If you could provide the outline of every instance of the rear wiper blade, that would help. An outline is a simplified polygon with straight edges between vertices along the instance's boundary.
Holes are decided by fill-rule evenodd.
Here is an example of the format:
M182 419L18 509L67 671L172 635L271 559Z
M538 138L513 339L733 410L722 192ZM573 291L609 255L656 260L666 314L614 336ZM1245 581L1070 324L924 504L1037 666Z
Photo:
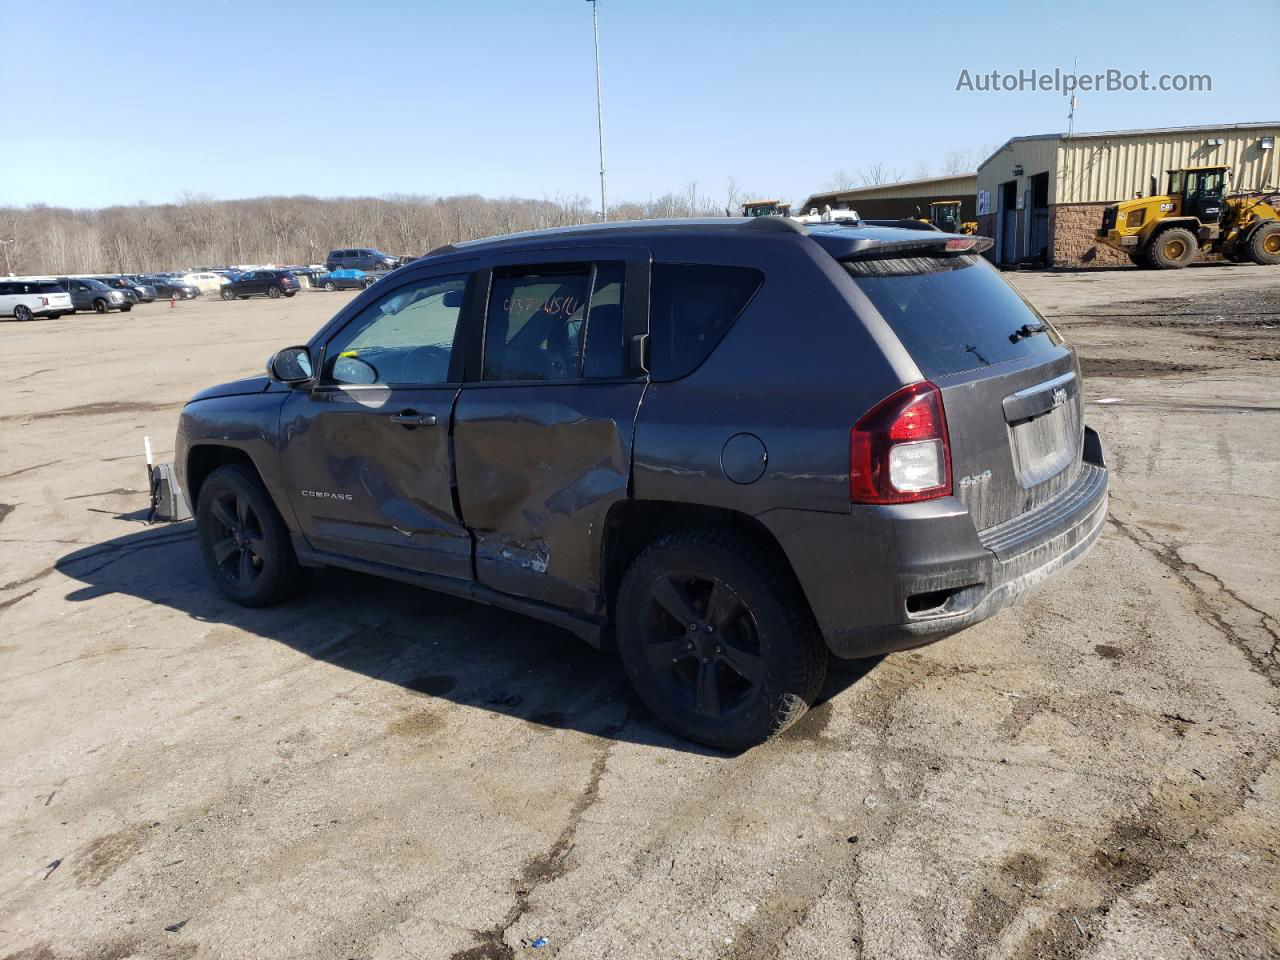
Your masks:
M1011 343L1017 343L1020 339L1029 337L1039 333L1045 332L1049 329L1047 325L1043 323L1035 324L1028 323L1023 325L1008 336Z

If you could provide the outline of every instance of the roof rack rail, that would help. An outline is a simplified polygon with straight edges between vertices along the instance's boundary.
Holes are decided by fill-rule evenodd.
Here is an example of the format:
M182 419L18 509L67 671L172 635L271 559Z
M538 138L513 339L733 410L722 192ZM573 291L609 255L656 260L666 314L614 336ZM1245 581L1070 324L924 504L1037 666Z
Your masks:
M805 232L802 226L789 217L775 216L760 216L752 218L743 225L744 229L766 230L776 232L784 232L804 234Z

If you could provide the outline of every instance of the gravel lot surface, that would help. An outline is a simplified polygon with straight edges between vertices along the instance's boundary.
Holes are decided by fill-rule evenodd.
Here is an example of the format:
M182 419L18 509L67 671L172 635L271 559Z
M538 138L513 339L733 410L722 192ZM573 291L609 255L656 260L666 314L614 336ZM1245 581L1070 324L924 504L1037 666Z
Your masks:
M781 740L739 756L718 755L672 738L630 700L619 663L553 628L484 607L358 576L322 572L295 604L256 612L228 605L206 581L189 525L144 526L143 435L167 457L181 403L199 387L257 371L274 348L303 340L353 294L304 293L289 301L158 303L128 313L0 326L9 382L0 417L0 958L42 960L153 958L629 958L1231 958L1280 956L1280 508L1280 268L1215 266L1183 270L1008 275L1082 350L1090 423L1101 432L1113 470L1112 520L1091 556L1032 600L943 643L844 669L828 683L824 702Z

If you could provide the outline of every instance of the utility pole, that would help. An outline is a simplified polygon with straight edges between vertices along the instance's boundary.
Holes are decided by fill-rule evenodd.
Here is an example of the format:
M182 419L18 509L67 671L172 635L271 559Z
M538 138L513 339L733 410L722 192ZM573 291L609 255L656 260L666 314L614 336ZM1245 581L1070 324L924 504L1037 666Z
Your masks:
M606 177L604 151L603 122L600 62L598 11L597 0L586 0L592 4L595 58L595 70L600 170L600 193L601 197L600 212L600 218L603 223L607 218Z

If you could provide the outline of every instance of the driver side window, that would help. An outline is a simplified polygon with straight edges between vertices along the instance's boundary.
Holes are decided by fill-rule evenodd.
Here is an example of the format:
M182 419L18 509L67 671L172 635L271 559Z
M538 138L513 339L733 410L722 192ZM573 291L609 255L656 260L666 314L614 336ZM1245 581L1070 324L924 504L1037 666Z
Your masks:
M467 282L467 274L425 279L396 289L367 307L328 343L323 382L341 385L429 385L449 382L450 360Z

